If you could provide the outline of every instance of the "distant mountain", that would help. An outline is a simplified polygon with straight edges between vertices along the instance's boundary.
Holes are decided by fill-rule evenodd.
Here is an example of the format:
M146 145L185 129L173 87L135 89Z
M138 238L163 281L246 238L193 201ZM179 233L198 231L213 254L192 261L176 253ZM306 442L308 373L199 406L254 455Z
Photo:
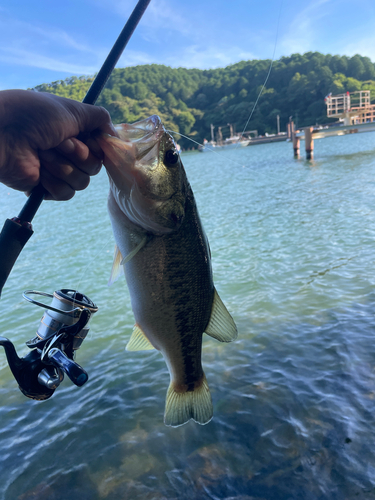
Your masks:
M154 114L160 115L167 129L182 133L201 143L204 138L210 139L210 124L222 128L223 138L229 135L229 122L238 133L243 130L268 73L271 60L250 60L221 68L209 70L174 68L155 64L115 69L97 103L105 107L110 113L114 123L126 122L130 123ZM375 100L375 65L369 58L358 55L352 57L326 55L316 52L296 54L274 61L270 75L247 129L257 129L259 134L276 132L277 122L276 115L280 116L281 131L285 129L291 114L298 127L333 121L327 118L324 97L329 93L335 94L350 91L370 89ZM82 100L94 78L81 76L38 86L34 90L52 93L78 100ZM197 147L191 141L175 136L183 148Z

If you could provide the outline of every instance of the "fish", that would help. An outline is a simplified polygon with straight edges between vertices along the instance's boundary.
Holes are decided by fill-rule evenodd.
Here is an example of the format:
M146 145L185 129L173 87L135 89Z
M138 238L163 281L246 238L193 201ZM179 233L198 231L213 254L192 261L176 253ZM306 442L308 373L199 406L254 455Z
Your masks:
M237 338L237 329L233 319L220 298L214 287L209 244L200 219L194 196L174 140L156 114L133 124L123 124L117 127L118 137L102 133L96 138L104 153L104 163L109 179L108 211L116 244L113 264L109 284L113 283L124 271L136 324L126 348L130 351L157 349L163 356L170 374L170 383L166 397L164 423L169 426L177 427L191 420L203 425L212 420L213 408L211 395L201 361L203 332L221 342L231 342Z

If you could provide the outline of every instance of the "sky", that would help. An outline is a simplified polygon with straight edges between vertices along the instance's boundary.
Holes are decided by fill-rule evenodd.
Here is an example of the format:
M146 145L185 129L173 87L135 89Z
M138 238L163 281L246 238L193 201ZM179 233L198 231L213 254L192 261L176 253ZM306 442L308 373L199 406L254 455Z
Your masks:
M223 67L243 60L279 58L283 56L311 51L351 56L358 53L375 61L375 0L152 0L116 67L156 63L170 66L205 69ZM15 88L25 89L73 76L93 75L98 71L136 4L136 0L66 0L57 2L53 0L16 0L12 2L1 0L0 5L0 90Z

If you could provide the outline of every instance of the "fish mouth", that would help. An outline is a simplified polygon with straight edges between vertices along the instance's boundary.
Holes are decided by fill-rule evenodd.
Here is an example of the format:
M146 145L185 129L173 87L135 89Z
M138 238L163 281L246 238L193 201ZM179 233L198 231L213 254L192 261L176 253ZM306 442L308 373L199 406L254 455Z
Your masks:
M162 234L177 230L181 226L184 216L184 195L179 195L182 185L179 165L174 162L165 164L165 153L171 149L176 150L176 145L172 137L165 129L158 115L153 115L150 117L132 124L122 124L116 126L117 137L104 134L98 135L97 140L105 155L104 164L110 179L110 188L115 200L123 213L134 223L155 234Z
M160 117L156 115L153 115L147 118L131 124L123 124L116 126L116 130L119 136L119 138L126 142L130 142L135 146L136 150L137 160L140 161L146 157L160 141L163 135L167 133L161 121Z
M121 189L124 183L133 180L138 177L139 168L146 167L152 169L159 156L160 149L162 144L169 149L176 149L176 145L171 135L167 132L162 123L160 117L155 114L147 118L131 124L121 124L115 126L118 137L116 137L101 133L96 138L105 155L104 164L108 172L112 178L116 186Z
M175 142L171 135L166 130L162 123L161 118L157 115L153 115L147 118L131 124L122 124L115 127L118 134L119 138L127 143L132 143L136 151L137 162L141 165L151 164L154 159L158 158L161 146L163 143L163 148L177 150L177 147Z
M124 140L129 141L135 142L147 140L153 137L151 136L156 133L160 130L165 131L164 127L159 116L157 115L152 115L152 116L134 123L132 124L121 124L114 127L118 133L120 138Z
M130 187L139 175L139 166L152 164L153 159L158 157L159 150L159 146L164 135L174 143L173 139L169 136L164 127L159 116L153 115L147 118L131 124L121 124L115 126L117 137L102 133L98 134L95 138L103 151L105 156L104 160L104 164L109 175L118 189L125 189L126 186Z

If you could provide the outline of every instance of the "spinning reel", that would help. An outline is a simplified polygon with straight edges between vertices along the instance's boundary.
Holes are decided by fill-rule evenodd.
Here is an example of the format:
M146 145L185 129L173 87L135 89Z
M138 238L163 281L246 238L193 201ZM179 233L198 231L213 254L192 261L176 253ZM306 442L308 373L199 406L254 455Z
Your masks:
M99 309L86 295L70 289L61 289L51 294L30 290L24 292L23 297L30 302L46 309L42 318L35 337L25 343L32 351L23 358L19 358L12 342L4 337L0 337L0 344L4 347L9 365L22 393L27 397L38 400L49 399L63 380L65 373L74 384L80 387L88 381L88 374L74 359L75 353L88 334L90 317ZM30 295L39 295L53 298L49 306L30 298Z

